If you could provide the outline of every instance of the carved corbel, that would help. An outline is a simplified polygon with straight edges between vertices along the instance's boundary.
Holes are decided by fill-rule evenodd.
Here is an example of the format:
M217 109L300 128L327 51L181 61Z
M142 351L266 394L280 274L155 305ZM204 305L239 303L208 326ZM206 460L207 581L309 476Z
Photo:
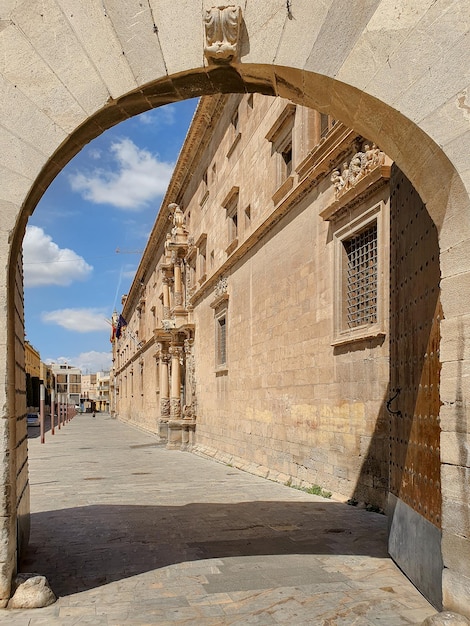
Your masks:
M204 12L205 42L204 53L209 64L228 64L236 61L239 53L239 44L242 14L240 6L230 5L224 6L212 7Z

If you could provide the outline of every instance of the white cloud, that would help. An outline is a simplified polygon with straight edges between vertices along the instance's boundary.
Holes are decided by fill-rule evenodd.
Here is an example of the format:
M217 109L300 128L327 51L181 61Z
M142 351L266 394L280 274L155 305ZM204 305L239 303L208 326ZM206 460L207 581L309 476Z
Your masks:
M104 331L111 328L105 318L105 314L104 310L93 308L66 308L47 312L42 312L41 317L42 321L46 323L59 325L67 330L81 333L85 333L99 331Z
M78 368L81 369L82 373L95 373L99 371L110 371L112 364L112 357L111 352L108 352L88 351L75 356L61 356L54 360L52 359L47 359L47 363L55 362L58 363L65 363Z
M53 241L51 236L47 235L42 228L35 226L27 226L23 244L24 279L25 287L33 287L49 285L67 286L75 281L88 279L94 268L71 249L61 248Z
M99 160L101 158L102 154L101 150L94 148L90 148L88 151L88 155L91 159L95 160Z
M112 157L117 166L117 170L107 169L96 169L89 173L78 172L69 177L72 190L80 193L84 199L97 204L108 204L121 209L136 210L143 209L153 200L160 196L164 195L173 171L173 164L160 161L157 156L144 149L139 149L129 137L111 144Z

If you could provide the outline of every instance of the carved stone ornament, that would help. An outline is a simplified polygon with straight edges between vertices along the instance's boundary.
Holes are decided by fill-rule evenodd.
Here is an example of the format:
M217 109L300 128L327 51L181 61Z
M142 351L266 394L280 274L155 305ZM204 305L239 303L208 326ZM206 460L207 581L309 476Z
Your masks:
M341 171L338 169L334 170L331 176L331 180L335 189L335 198L337 199L354 186L371 171L385 163L385 154L374 144L370 145L365 143L362 151L355 153L351 160L343 163Z
M162 398L160 402L160 406L161 416L163 418L168 418L170 415L170 400L167 398Z
M171 398L170 401L170 415L172 419L179 419L181 416L181 400L178 398Z
M240 6L230 5L224 6L212 7L204 12L205 38L205 44L204 53L209 63L218 64L225 64L233 62L237 58L239 45L240 29L242 15Z
M219 278L219 279L215 286L215 296L218 297L222 296L223 294L227 293L228 287L228 281L227 277L223 276Z
M162 326L165 331L169 331L175 328L176 327L176 323L175 320L169 319L166 319L162 320Z

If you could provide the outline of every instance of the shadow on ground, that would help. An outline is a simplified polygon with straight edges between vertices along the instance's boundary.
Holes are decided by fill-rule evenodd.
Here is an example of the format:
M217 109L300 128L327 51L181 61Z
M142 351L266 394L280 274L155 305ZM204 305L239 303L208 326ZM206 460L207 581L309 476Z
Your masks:
M32 515L32 541L20 567L20 571L36 571L46 575L54 591L61 596L79 592L173 564L204 559L261 555L290 555L294 554L325 555L357 555L381 558L386 558L386 517L377 514L355 509L344 504L324 500L325 502L294 502L264 501L229 504L195 503L182 506L148 506L96 505L37 513Z

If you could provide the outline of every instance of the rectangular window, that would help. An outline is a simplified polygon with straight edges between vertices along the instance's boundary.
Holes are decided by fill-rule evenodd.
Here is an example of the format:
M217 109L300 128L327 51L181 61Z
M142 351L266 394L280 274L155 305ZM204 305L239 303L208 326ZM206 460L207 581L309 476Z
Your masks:
M226 313L216 318L217 326L217 366L222 366L226 365L227 361L226 338Z
M238 194L232 200L228 206L226 207L228 224L228 239L230 244L238 235Z
M239 193L239 187L234 185L222 203L222 205L226 211L226 217L228 228L228 246L226 250L226 254L231 254L238 244L238 215Z
M210 307L214 309L214 332L215 364L216 376L227 375L228 371L228 356L227 352L228 342L228 307L229 297L227 289L227 282L221 279L219 282L218 291L214 300L210 303Z
M200 185L201 189L200 194L200 199L199 203L201 207L207 200L209 194L208 177L207 170L203 173Z
M207 235L203 234L200 237L197 243L197 270L198 282L201 283L206 280L207 272L207 261L206 263L207 255Z
M276 162L275 192L273 196L273 200L276 205L292 188L293 184L293 175L294 153L293 134L295 120L296 108L295 104L289 103L283 110L265 137L272 145L272 155Z
M349 328L353 328L367 324L375 324L377 320L378 263L377 252L377 221L370 226L347 240L343 241L346 267L345 277L346 281L344 315L345 313L345 325Z
M240 122L238 107L238 104L236 109L233 113L230 120L230 126L228 130L228 138L229 146L227 154L227 158L230 158L234 152L241 139Z
M320 116L320 138L325 138L333 127L335 123L335 120L330 116L326 114L321 113Z
M384 306L385 278L388 255L388 205L381 201L365 210L360 205L349 216L341 218L337 228L332 235L335 245L335 288L334 311L334 335L333 346L368 338L385 336Z
M281 175L284 180L288 178L292 173L292 159L293 155L292 150L292 140L285 145L282 152L282 159L284 164L283 167L283 171Z

